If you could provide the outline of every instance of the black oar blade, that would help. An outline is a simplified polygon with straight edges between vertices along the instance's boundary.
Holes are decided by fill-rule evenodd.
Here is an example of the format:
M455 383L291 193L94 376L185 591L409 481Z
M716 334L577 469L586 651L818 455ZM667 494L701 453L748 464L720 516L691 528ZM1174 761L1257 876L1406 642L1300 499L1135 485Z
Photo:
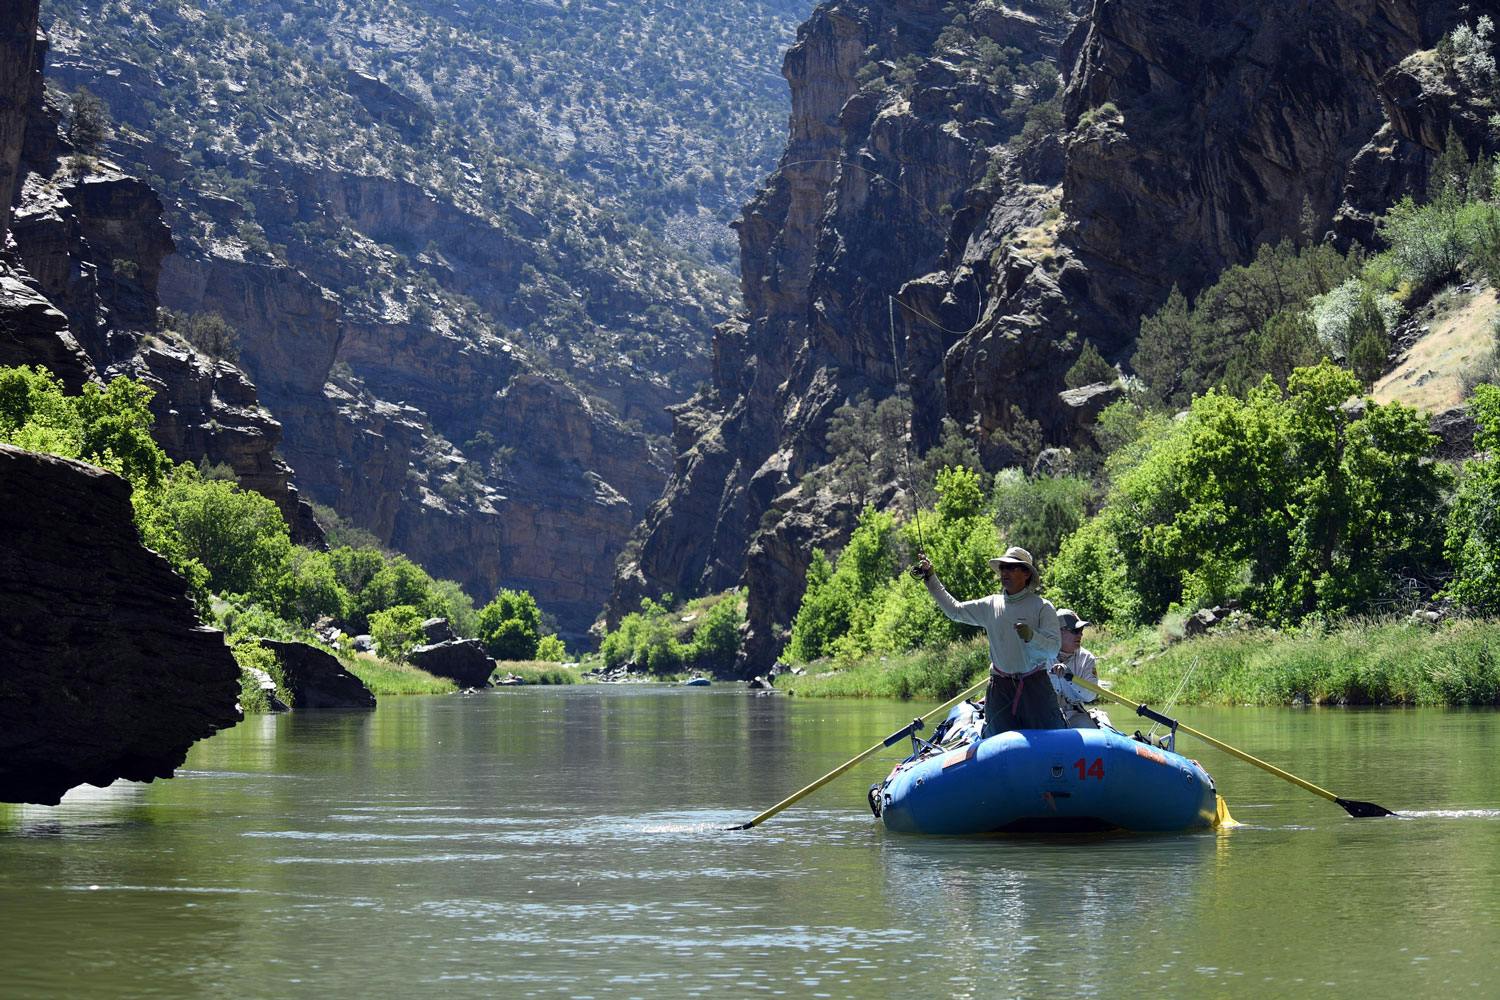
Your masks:
M720 828L724 832L733 832L749 830L753 828L754 824L750 822L746 822L741 824L725 828Z
M1339 798L1335 798L1336 803L1344 808L1353 818L1364 818L1390 816L1398 816L1400 815L1379 805L1369 802Z

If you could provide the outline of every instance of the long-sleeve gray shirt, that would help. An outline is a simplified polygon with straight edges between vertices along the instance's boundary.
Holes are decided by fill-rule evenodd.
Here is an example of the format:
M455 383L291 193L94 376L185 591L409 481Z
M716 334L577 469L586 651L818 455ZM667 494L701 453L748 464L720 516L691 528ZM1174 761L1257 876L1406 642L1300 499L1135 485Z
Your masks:
M984 628L987 634L993 674L1021 674L1053 664L1060 649L1060 630L1055 607L1029 587L1015 595L996 594L970 601L958 602L947 592L936 575L927 576L926 586L944 615L951 620ZM1023 641L1015 629L1017 623L1026 623L1033 630L1030 642Z

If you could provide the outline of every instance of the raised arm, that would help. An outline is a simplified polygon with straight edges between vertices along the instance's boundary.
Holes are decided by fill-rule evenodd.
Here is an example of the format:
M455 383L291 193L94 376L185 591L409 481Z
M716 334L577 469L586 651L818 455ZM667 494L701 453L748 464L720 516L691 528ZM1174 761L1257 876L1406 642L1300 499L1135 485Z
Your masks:
M925 555L919 555L917 562L911 567L911 573L922 580L942 613L951 620L979 627L985 627L991 614L988 600L982 599L958 603L949 593L935 574L929 561Z

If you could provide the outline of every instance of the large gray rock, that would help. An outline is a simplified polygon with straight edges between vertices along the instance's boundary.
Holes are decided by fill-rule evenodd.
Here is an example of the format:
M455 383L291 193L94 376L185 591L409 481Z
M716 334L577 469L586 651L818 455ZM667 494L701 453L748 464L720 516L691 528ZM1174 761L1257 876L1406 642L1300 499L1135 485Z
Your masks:
M0 801L55 804L69 788L86 783L103 786L119 778L142 781L171 776L193 742L238 721L239 669L219 632L201 625L184 584L161 557L141 544L133 522L129 486L121 478L89 465L0 445L0 680Z
M482 644L477 640L468 639L444 642L416 647L408 656L408 661L414 666L435 675L451 679L463 687L481 687L486 684L495 664L485 652Z
M375 707L376 699L361 680L346 671L334 656L316 647L303 643L263 639L260 644L275 653L281 665L284 682L290 694L292 710L358 708L363 709Z
M447 619L440 616L423 621L421 626L423 633L429 644L436 644L456 640L458 636L453 631Z

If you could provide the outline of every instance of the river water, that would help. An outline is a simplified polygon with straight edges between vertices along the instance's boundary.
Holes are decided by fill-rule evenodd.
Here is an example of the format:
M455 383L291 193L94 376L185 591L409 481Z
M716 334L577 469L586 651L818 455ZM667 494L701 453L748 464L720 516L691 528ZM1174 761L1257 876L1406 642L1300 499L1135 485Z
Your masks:
M58 808L0 806L0 997L645 997L1360 996L1500 995L1500 771L1500 713L1471 711L1183 710L1183 721L1334 791L1399 810L1407 818L1352 820L1339 807L1182 737L1180 748L1209 767L1243 828L1194 835L938 839L886 834L864 805L865 789L900 757L890 750L752 831L722 833L852 756L930 705L756 697L739 688L575 687L385 700L374 714L312 713L257 717L196 746L175 780L74 791Z

